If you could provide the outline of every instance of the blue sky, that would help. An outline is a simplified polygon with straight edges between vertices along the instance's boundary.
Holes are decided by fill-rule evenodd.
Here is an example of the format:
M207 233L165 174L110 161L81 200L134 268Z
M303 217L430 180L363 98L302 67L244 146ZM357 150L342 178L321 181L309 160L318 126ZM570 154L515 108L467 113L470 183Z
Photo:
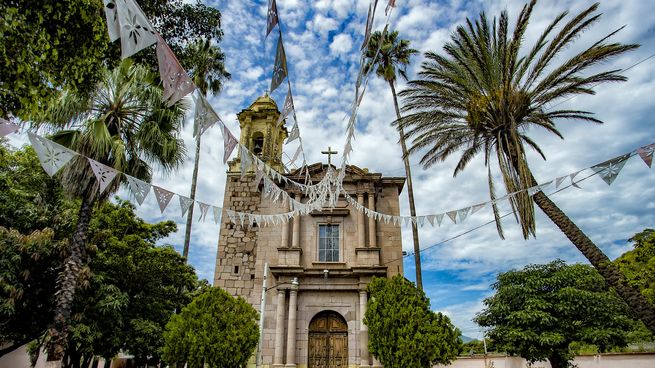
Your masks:
M354 97L354 89L369 0L278 0L278 4L296 110L308 163L326 160L319 152L329 146L341 152L343 148L348 108ZM445 218L442 227L424 227L420 229L422 253L425 289L434 309L447 314L466 336L480 338L480 329L470 320L482 307L482 300L493 293L490 288L497 273L532 263L544 263L560 258L570 262L587 262L550 221L537 210L537 238L524 241L518 226L510 219L504 220L506 240L499 238L492 224L444 242L492 220L491 209L487 207L457 226ZM593 111L605 124L597 126L579 122L563 121L557 125L565 137L564 141L539 131L529 132L545 152L547 162L530 152L529 161L537 181L543 182L590 166L655 141L653 96L655 92L654 57L625 72L629 82L599 87L595 96L576 97L560 106ZM581 183L582 189L571 188L550 197L613 259L630 248L626 240L635 233L655 223L655 174L635 156L626 165L618 179L609 187L596 176ZM269 87L277 37L273 32L264 42L267 0L208 0L207 4L222 11L225 36L221 46L226 55L227 67L232 76L223 93L210 99L212 105L232 131L238 136L236 113L245 108ZM389 25L421 52L440 51L454 28L483 10L492 18L507 8L512 23L524 2L511 0L464 1L397 0ZM370 82L360 109L351 163L388 176L404 175L397 132L388 125L394 116L391 94L387 84L374 78ZM448 160L425 171L417 163L418 157L412 157L418 215L440 213L472 205L488 200L485 169L481 158L475 159L463 173L453 179L454 159ZM626 68L655 53L655 14L648 2L608 0L601 3L600 11L606 14L597 25L581 37L563 56L570 55L620 26L627 25L614 39L618 42L643 44L640 49L604 65L608 68ZM218 206L222 206L226 168L222 163L222 137L215 127L203 135L197 200ZM194 224L189 260L202 278L213 279L218 237L218 226L209 221ZM543 0L536 5L525 42L530 45L552 18L565 9L575 13L593 3L589 1ZM171 205L162 216L151 194L137 212L150 222L171 219L178 223L179 231L165 240L181 250L185 226L177 205ZM153 183L178 193L188 195L194 157L189 157L182 168L169 176L157 175ZM384 27L384 0L380 0L374 30ZM408 69L410 80L419 71L423 55L417 55ZM412 250L411 229L403 227L403 249ZM190 123L182 134L190 153L194 151ZM405 258L405 277L414 280L413 257ZM286 89L282 86L271 95L282 106ZM401 196L401 214L408 215L406 190ZM291 157L297 147L295 142L286 146L285 151ZM501 211L508 211L508 205L501 205Z

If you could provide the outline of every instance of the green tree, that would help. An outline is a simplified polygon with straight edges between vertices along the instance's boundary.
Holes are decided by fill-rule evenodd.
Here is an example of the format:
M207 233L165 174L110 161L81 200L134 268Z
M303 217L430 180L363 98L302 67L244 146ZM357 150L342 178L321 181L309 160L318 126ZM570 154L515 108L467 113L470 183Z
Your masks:
M203 96L207 96L208 93L217 94L222 90L224 81L229 79L231 76L225 68L224 64L225 56L217 45L212 45L210 39L199 39L190 46L188 52L189 65L191 66L191 78L198 89ZM195 201L199 164L201 141L201 133L195 129L196 133L196 143L194 161L194 165L190 193L190 199ZM185 236L183 250L183 256L188 259L189 249L190 245L194 206L190 206L188 210L185 231Z
M370 351L387 368L424 368L431 367L436 364L449 364L457 355L461 342L458 331L452 324L447 316L430 310L429 301L424 292L400 275L396 275L392 279L382 278L374 278L368 286L370 297L364 319L364 323L368 326Z
M181 102L169 108L162 98L162 91L155 83L155 75L144 66L134 65L128 59L114 69L105 71L102 78L89 95L81 95L65 90L40 119L56 130L51 139L84 155L124 173L145 181L151 181L151 163L170 171L184 161L184 145L178 134L184 115L184 107ZM84 265L88 229L94 205L107 199L126 178L121 174L111 183L103 193L99 193L99 185L85 157L77 156L62 169L61 181L67 192L81 199L77 223L70 242L69 251L58 280L59 289L56 298L55 321L49 333L48 361L60 361L65 353L71 309L78 280Z
M627 332L633 329L634 325L626 305L616 294L608 290L607 285L595 269L587 265L566 265L563 261L559 260L543 265L530 265L521 270L513 270L499 274L496 282L492 286L496 293L483 301L486 308L475 317L475 322L490 329L489 336L497 344L498 348L523 357L531 362L548 360L553 368L568 367L573 355L571 343L584 343L596 345L599 351L605 352L614 347L627 345Z
M507 12L503 12L498 21L489 22L484 12L477 21L467 20L467 26L459 26L444 48L445 55L428 52L418 79L410 82L407 89L401 92L405 104L403 108L408 114L399 125L408 129L407 136L412 139L411 153L423 153L421 162L426 168L462 151L453 175L460 173L477 154L483 154L487 166L490 197L495 199L490 163L495 155L508 194L521 191L508 198L526 239L535 234L534 203L545 213L628 304L651 331L655 331L655 310L637 290L629 285L622 274L602 251L541 191L530 197L526 189L539 184L532 174L527 161L525 145L545 157L536 142L527 134L537 127L562 138L555 124L557 119L573 119L596 123L602 122L586 111L550 108L560 101L581 94L595 94L593 87L603 83L625 81L619 70L594 69L599 65L638 47L633 44L608 43L609 39L619 31L612 32L560 64L554 64L554 60L565 50L571 48L580 35L599 21L598 4L594 4L565 22L567 12L561 13L548 25L535 44L523 56L521 52L525 34L536 0L523 7L511 34ZM493 207L499 234L503 237L497 207Z
M625 253L616 260L615 263L625 276L628 282L642 293L651 304L655 305L655 230L651 229L646 229L641 232L634 235L630 240L634 245L634 249Z
M389 84L392 94L397 121L401 120L401 116L395 86L398 75L407 81L406 69L412 55L419 52L409 47L409 41L398 37L398 31L387 32L385 28L384 32L376 31L370 37L365 54L365 72L375 69L377 75ZM416 213L411 172L411 168L404 130L403 126L397 126L400 137L401 150L407 182L407 189L411 216L415 217ZM412 230L416 276L416 284L419 289L423 290L418 229L417 224L412 221Z
M257 345L259 336L257 319L259 314L242 298L235 298L225 291L218 288L211 288L202 293L183 309L180 314L174 315L166 327L164 335L165 342L164 355L164 360L170 363L188 362L189 368L199 368L205 365L210 368L237 368L244 367Z

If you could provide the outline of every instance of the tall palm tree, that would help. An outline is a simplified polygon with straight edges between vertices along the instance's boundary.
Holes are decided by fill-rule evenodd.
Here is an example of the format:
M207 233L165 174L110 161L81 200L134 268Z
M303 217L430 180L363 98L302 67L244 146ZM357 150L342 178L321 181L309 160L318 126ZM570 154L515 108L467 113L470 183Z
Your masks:
M232 77L227 71L224 64L225 58L224 54L218 46L212 45L209 39L200 39L189 47L189 52L191 63L191 77L194 83L201 93L206 97L209 91L213 94L217 94L222 90L224 81ZM191 200L195 200L200 152L201 138L199 132L197 132L194 165L190 194ZM193 217L193 205L188 210L183 251L183 255L187 260L189 251L191 230Z
M400 123L412 140L411 152L424 152L421 162L426 168L463 150L453 175L459 174L477 154L483 153L486 166L496 156L506 188L509 193L528 188L538 184L529 168L525 152L525 144L545 158L537 143L528 134L530 127L541 128L562 138L555 124L556 119L574 119L596 123L602 123L591 112L565 109L549 109L555 102L581 94L595 94L593 87L601 83L625 81L619 70L600 71L592 68L603 62L637 48L636 44L609 43L608 39L619 31L612 32L558 65L553 65L554 59L565 50L586 30L590 29L601 17L596 3L565 21L568 12L560 13L548 26L525 55L520 54L527 26L536 0L523 7L512 34L508 29L508 13L503 12L498 21L489 22L483 12L475 23L467 19L467 25L458 27L444 48L445 55L428 52L418 79L410 82L407 89L400 93L404 103L403 111L410 113ZM525 238L535 234L534 202L563 232L627 303L650 330L655 332L655 310L638 291L629 285L624 276L607 257L542 191L531 197L524 191L509 199ZM495 198L491 173L488 168L491 199ZM502 235L497 209L494 205L494 213L499 232Z
M64 91L48 111L36 120L47 123L54 131L51 139L80 153L124 173L145 181L150 181L152 170L150 164L158 164L165 170L171 170L183 162L185 155L184 143L178 136L186 107L182 101L169 108L162 98L162 91L155 82L155 76L147 67L135 65L128 59L112 70L106 70L101 81L93 89L90 95L82 96ZM48 356L49 366L60 366L67 342L69 317L77 283L85 263L85 251L87 232L94 205L107 199L127 179L122 175L117 176L103 193L99 193L99 185L85 157L77 156L61 172L61 183L71 195L81 198L78 220L68 249L69 253L60 272L56 297L55 322L49 331Z
M406 68L410 61L411 56L417 53L418 51L409 47L409 41L404 39L399 39L397 31L385 32L376 31L370 37L368 45L365 54L365 72L375 69L376 74L387 82L391 89L397 120L400 122L401 118L395 86L397 75L398 75L407 81ZM407 179L407 187L410 210L410 216L415 217L416 215L411 170L407 148L405 134L402 126L398 126L398 130L400 137L400 141L405 172ZM413 240L417 287L422 291L422 278L418 230L416 222L412 222L412 232Z

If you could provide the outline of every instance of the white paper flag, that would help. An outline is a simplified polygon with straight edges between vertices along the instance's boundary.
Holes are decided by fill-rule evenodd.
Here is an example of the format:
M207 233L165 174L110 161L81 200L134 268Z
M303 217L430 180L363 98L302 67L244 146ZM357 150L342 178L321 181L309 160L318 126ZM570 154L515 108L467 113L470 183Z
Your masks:
M276 126L279 126L282 121L293 111L294 111L294 107L292 93L290 88L289 86L288 91L288 92L286 96L283 108L281 113L276 123Z
M240 144L240 151L241 149L240 156L241 172L241 176L243 177L252 164L252 161L249 150L244 146Z
M220 222L221 218L221 208L219 207L213 206L212 205L214 222L217 224Z
M183 218L194 201L187 197L180 195L178 195L180 208L181 210L181 215Z
M232 134L225 124L221 124L222 126L222 131L224 143L224 156L223 160L224 164L227 162L234 149L238 143L238 141Z
M118 172L113 168L96 161L90 158L87 158L89 162L93 172L99 182L100 189L100 193L103 193L108 186L113 180L117 176Z
M201 202L197 202L200 208L200 215L198 220L204 222L206 216L209 208L210 206L207 204Z
M443 213L436 215L436 221L439 227L441 225L444 215Z
M220 120L219 116L218 116L204 96L203 97L198 90L198 94L194 94L195 108L194 125L193 135L194 137L198 134L202 135L204 132Z
M574 178L583 170L579 170L581 171L578 171L569 175L571 183L571 185L579 189L581 189L579 185L574 181Z
M75 156L75 152L54 142L29 132L28 133L29 139L39 158L41 165L48 175L53 176Z
M300 135L298 126L296 121L287 139L286 144L287 144L298 138L299 138Z
M471 208L472 207L466 207L468 208L464 208L457 211L460 221L460 223L464 221L466 219Z
M3 137L7 135L15 132L19 130L20 129L18 125L12 123L4 119L0 118L0 137Z
M142 205L146 197L150 191L151 184L138 179L133 177L129 175L126 175L131 193L134 195L139 205Z
M152 188L158 203L160 210L162 214L168 205L174 194L174 193L159 187L153 185Z
M595 172L609 185L611 185L618 175L624 166L631 154L625 154L627 155L620 156L597 165L590 167Z
M482 203L475 205L471 207L471 212L470 214L472 215L484 208L486 206L486 202Z
M120 23L119 23L115 0L103 0L104 4L106 20L107 21L109 38L111 42L117 40L120 36Z
M434 215L428 215L429 216L426 216L428 221L432 227L433 225L434 227L434 223L436 216Z
M129 57L147 47L151 46L157 42L156 33L138 5L135 0L116 0L117 11L120 27L121 49L121 55L122 59Z
M559 187L564 180L565 180L567 176L563 176L555 179L555 185L556 189L559 189Z

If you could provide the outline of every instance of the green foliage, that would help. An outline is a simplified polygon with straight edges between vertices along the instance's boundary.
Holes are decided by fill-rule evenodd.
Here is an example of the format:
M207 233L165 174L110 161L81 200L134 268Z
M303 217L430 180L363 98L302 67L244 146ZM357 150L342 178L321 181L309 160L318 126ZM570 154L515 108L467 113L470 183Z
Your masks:
M554 368L566 367L573 354L572 343L594 344L601 352L627 345L627 332L634 328L634 322L630 319L627 307L615 293L608 290L603 278L590 265L566 265L563 261L559 260L543 265L530 265L521 270L514 270L499 274L496 282L492 286L496 294L484 300L485 309L476 316L475 321L482 326L489 327L489 336L496 342L498 349L519 355L532 362L548 359Z
M634 245L634 249L625 253L616 260L614 262L625 275L628 282L639 290L648 300L651 304L655 304L655 229L647 229L634 235L630 240Z
M399 39L399 31L383 32L377 31L371 34L365 54L366 61L365 68L366 73L370 70L375 69L376 75L386 81L392 83L396 81L398 73L403 79L407 79L406 72L406 68L410 61L411 56L419 52L409 47L409 41L405 39Z
M243 298L235 298L222 289L216 288L211 288L202 293L183 309L180 314L174 315L166 327L165 336L164 360L170 363L187 362L190 368L201 368L205 363L208 368L237 368L244 367L251 356L257 344L259 335L257 322L258 314Z
M460 355L476 355L485 354L484 342L480 340L474 339L462 344L460 351ZM486 349L486 353L495 351L495 345L492 340L487 338L486 341L487 346Z
M448 317L430 310L429 301L424 293L400 275L396 275L392 279L382 278L374 278L368 286L368 290L371 295L363 322L368 326L370 352L379 359L384 366L390 368L422 368L431 367L436 364L449 364L456 356L461 342L459 338L459 331L453 326Z

